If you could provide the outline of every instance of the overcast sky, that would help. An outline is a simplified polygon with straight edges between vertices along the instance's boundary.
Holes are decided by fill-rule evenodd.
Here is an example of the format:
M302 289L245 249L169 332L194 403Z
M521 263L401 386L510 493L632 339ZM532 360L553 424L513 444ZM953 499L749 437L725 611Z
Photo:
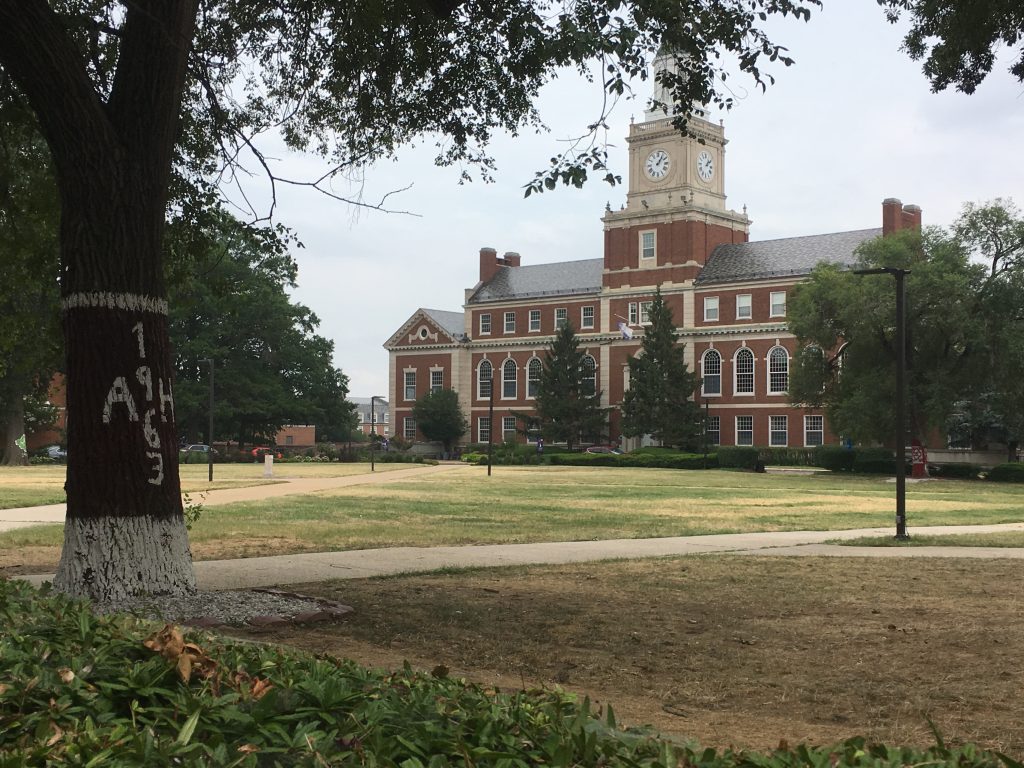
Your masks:
M1009 197L1024 207L1024 87L1007 74L1005 58L974 95L932 94L919 66L899 50L901 31L889 25L873 0L831 2L807 24L781 21L772 26L775 42L788 46L796 64L774 70L778 81L762 95L747 81L732 80L737 106L722 117L729 141L724 168L727 205L737 211L748 205L752 241L881 226L881 201L889 196L922 206L925 224L949 225L964 202ZM484 246L521 253L523 265L603 256L601 216L607 201L618 209L627 191L595 180L582 190L565 188L523 199L523 187L558 149L560 141L576 134L599 114L601 88L568 74L544 91L539 108L552 133L496 140L490 147L498 163L497 183L458 185L458 169L435 168L433 147L425 144L366 170L366 199L412 184L411 188L388 202L417 216L358 211L307 191L279 193L278 219L295 229L306 247L297 251L300 285L293 295L320 315L320 333L335 341L335 363L349 376L351 396L387 395L388 359L382 344L420 307L458 311L478 276L478 250ZM608 132L613 170L627 177L625 136L630 118L643 119L643 102L620 102ZM322 168L318 161L293 156L281 159L292 176ZM637 95L649 96L650 85L639 83Z

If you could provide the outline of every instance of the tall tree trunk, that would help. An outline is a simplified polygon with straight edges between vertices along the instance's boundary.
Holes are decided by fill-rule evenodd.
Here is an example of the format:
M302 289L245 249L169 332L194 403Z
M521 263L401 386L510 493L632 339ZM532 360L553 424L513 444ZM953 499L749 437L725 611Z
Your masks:
M0 423L3 427L3 442L0 446L0 457L4 466L21 466L27 464L27 456L15 442L25 434L25 415L23 398L17 397L11 397L5 404L4 412L0 416Z
M68 508L64 545L54 587L74 595L107 601L138 593L183 593L194 591L195 584L180 498L167 312L161 254L167 190L188 56L199 0L136 0L126 5L120 30L117 69L105 104L97 94L74 43L46 0L0 3L0 64L25 92L51 150L61 199L61 286L67 374Z

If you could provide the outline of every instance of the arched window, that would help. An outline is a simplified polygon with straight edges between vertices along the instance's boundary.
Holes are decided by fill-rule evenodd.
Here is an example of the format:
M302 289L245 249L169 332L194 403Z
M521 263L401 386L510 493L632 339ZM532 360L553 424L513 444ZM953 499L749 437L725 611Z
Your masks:
M704 354L702 360L702 394L716 396L721 394L721 356L715 349L709 349Z
M582 359L581 366L581 393L587 396L593 396L596 392L596 362L593 357L589 355L585 355Z
M483 360L479 365L478 370L477 385L478 399L487 399L491 398L492 378L493 372L492 365L488 360Z
M755 368L753 352L750 349L743 347L736 353L734 365L735 371L735 385L734 390L736 394L754 394L754 374Z
M788 391L789 371L789 356L785 349L781 347L774 347L768 354L769 393L784 393Z
M535 398L539 389L543 365L540 358L532 357L527 366L527 398Z
M510 358L505 361L502 368L503 374L503 380L502 399L514 399L517 395L517 366L514 360Z

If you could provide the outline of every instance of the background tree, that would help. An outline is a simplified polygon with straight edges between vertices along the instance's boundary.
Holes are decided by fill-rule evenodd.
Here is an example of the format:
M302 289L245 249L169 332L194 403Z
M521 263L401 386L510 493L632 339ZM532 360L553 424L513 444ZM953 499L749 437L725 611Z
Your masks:
M587 354L580 350L575 332L571 323L565 322L560 328L545 355L535 401L536 421L545 440L552 442L565 442L570 451L582 441L601 442L607 438L608 412L600 406L602 392L596 389L594 371L587 369Z
M65 539L55 581L56 589L99 599L135 592L190 592L195 584L181 508L166 292L162 260L166 210L175 177L189 178L200 191L233 174L243 156L269 170L256 138L262 131L279 131L290 148L313 151L330 160L328 171L308 184L329 193L332 176L392 154L396 147L426 134L438 137L440 163L477 167L485 177L493 164L484 149L494 130L515 131L540 124L532 104L540 87L562 67L600 62L605 89L619 95L631 76L644 75L648 60L662 43L685 54L671 88L681 126L692 103L728 103L730 90L716 83L713 63L725 52L761 85L771 78L760 71L762 61L790 61L757 27L771 12L806 18L820 0L636 0L628 4L599 0L559 4L506 0L480 5L460 0L392 3L385 14L374 4L213 0L25 0L0 4L0 67L30 104L51 153L61 201L60 285L66 358L69 458ZM605 173L603 150L582 142L556 158L536 188L582 183L590 169ZM591 120L588 136L595 136L603 120Z
M181 433L196 442L207 430L209 358L215 360L215 427L218 437L233 440L240 445L271 441L284 423L317 424L318 435L343 433L355 418L355 407L347 401L348 378L332 364L333 342L314 333L320 321L310 309L291 300L287 290L296 286L297 265L287 251L291 240L282 231L246 225L224 212L197 234L194 221L175 220L170 226L168 242L177 247L184 241L193 250L186 256L179 252L185 248L172 247L171 261L176 273L169 292L170 326L176 376L176 411Z
M789 394L793 403L825 406L833 431L859 442L891 442L894 424L896 346L895 341L895 289L889 275L858 276L833 265L819 265L808 282L794 288L788 322L803 349L795 356ZM888 266L912 270L906 279L907 303L907 414L910 437L925 440L930 430L942 428L960 396L973 389L970 360L978 354L981 330L975 311L975 298L983 279L984 267L970 262L962 244L934 227L921 232L904 231L866 243L859 248L857 268Z
M904 47L914 61L923 60L923 70L936 93L951 86L970 95L992 70L998 50L1003 46L1020 46L1016 60L1012 61L1008 72L1024 83L1024 13L1019 0L986 0L982 2L964 2L960 0L877 0L886 9L889 20L894 23L905 15L909 18L911 26L904 39Z
M58 254L56 223L58 206L55 183L49 169L48 151L38 132L33 115L23 102L8 92L6 105L0 108L0 444L0 461L6 464L21 464L26 457L14 442L26 433L26 401L43 402L52 376L59 366L61 352L58 308L59 292L56 277ZM0 78L0 93L11 88L9 83Z
M666 445L691 446L696 442L700 428L699 408L692 397L699 384L699 377L688 370L684 355L684 345L679 343L671 310L661 297L660 289L656 292L649 314L650 324L646 327L639 356L629 358L628 363L630 374L629 389L625 394L622 405L622 431L628 437L651 436Z
M440 389L429 393L417 399L412 411L417 427L428 440L442 442L445 453L451 453L456 442L469 431L469 425L459 405L457 392L451 389Z

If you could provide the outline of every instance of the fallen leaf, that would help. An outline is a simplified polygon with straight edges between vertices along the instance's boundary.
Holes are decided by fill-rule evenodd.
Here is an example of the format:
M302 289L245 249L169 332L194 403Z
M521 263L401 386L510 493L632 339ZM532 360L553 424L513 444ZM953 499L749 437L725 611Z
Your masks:
M249 754L254 753L259 751L258 747L252 744L245 744L238 747L238 751L244 754Z
M257 679L252 680L251 692L254 699L260 699L273 688L273 684L268 679Z
M47 740L46 745L48 747L52 746L58 742L62 738L63 734L63 730L55 723L51 721L51 726L54 731L53 735Z
M72 682L75 678L75 673L71 669L64 667L58 669L58 673L62 681L66 684Z

